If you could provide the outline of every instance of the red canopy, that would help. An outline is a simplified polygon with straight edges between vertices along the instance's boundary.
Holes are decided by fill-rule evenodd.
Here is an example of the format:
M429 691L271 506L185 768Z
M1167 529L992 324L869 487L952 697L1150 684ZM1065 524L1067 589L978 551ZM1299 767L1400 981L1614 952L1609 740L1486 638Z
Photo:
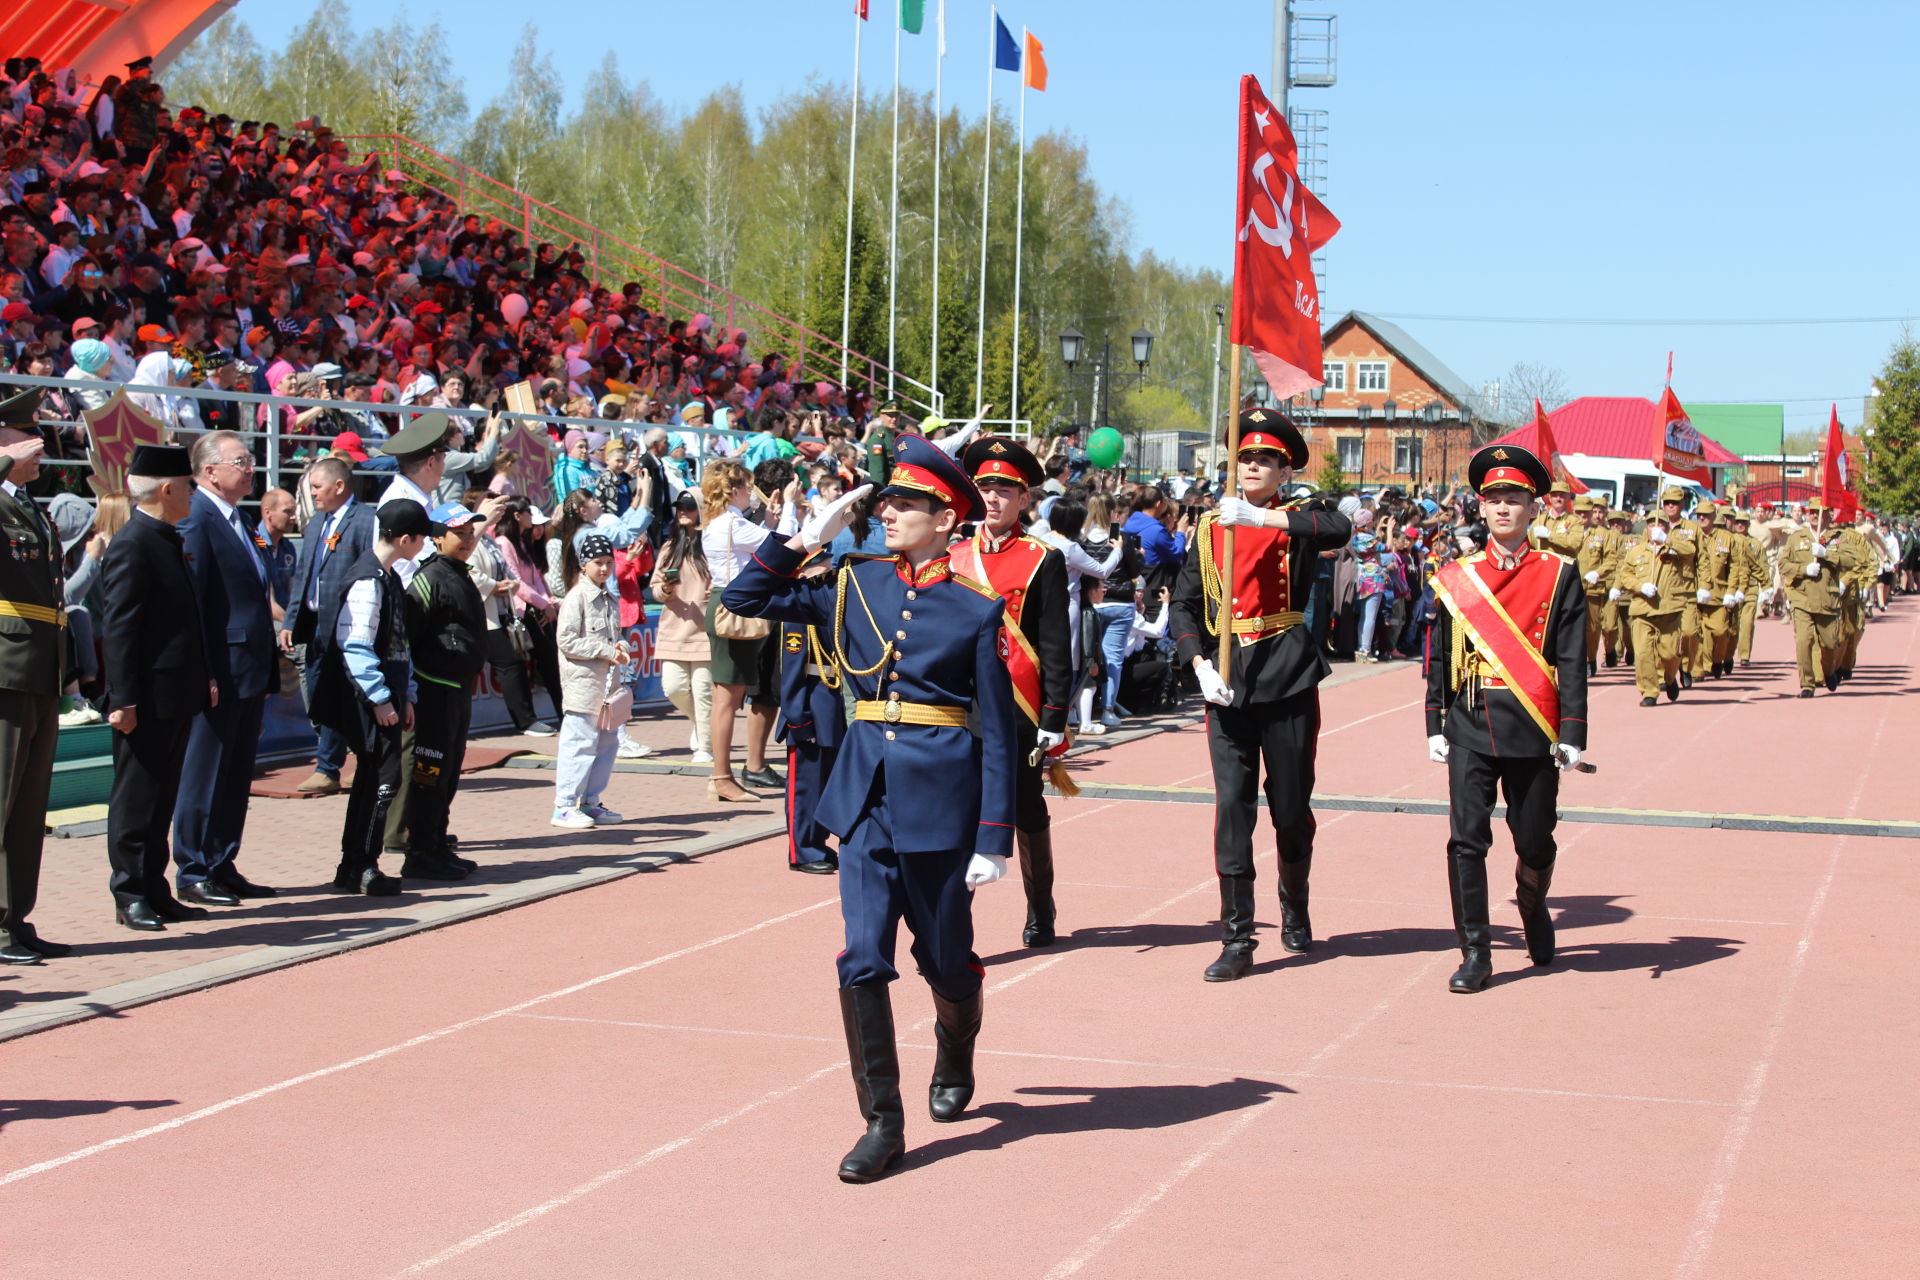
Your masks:
M234 0L83 0L10 0L0 6L0 49L6 57L38 57L49 73L75 67L84 81L97 84L109 75L126 75L125 64L144 56L154 56L158 79L169 61L204 29L238 2Z
M1654 413L1654 403L1646 397L1608 397L1590 396L1576 399L1547 414L1555 443L1562 454L1645 459L1648 451L1648 425ZM1743 461L1712 438L1702 435L1708 465L1743 466ZM1536 431L1533 421L1492 441L1535 449Z

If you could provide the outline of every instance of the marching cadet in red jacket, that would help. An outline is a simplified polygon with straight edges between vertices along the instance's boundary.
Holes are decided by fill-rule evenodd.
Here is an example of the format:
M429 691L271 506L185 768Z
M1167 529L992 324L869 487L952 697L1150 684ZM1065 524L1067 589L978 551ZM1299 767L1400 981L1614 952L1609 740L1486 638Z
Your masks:
M1463 963L1448 981L1453 993L1479 992L1491 978L1487 858L1496 786L1503 792L1516 853L1517 899L1529 954L1537 966L1552 963L1554 931L1546 902L1556 855L1558 772L1577 766L1586 744L1586 603L1577 567L1561 555L1528 548L1527 521L1551 474L1528 449L1498 444L1478 451L1469 462L1469 481L1478 494L1490 537L1485 551L1445 565L1434 577L1435 595L1443 607L1430 632L1426 718L1430 760L1448 765L1450 798L1449 885Z
M1237 479L1243 498L1223 497L1217 512L1203 516L1170 604L1178 659L1194 667L1208 703L1208 740L1216 789L1215 857L1220 886L1223 952L1204 974L1206 981L1231 981L1245 974L1255 947L1253 834L1261 769L1278 852L1283 948L1304 953L1312 944L1307 892L1316 825L1310 807L1320 715L1317 686L1331 668L1301 621L1318 553L1346 545L1352 524L1323 498L1313 498L1296 510L1279 505L1294 471L1308 460L1305 441L1293 424L1276 410L1256 409L1242 414ZM1223 617L1234 639L1229 683L1211 661ZM1219 577L1226 525L1237 528L1232 584Z
M1031 487L1044 483L1044 467L1025 446L1005 437L984 437L966 447L960 463L981 494L985 513L972 538L951 548L954 571L990 586L1006 605L1002 647L1020 716L1016 721L1020 759L1016 776L1016 844L1028 911L1022 941L1031 948L1055 942L1054 871L1049 812L1043 788L1043 766L1034 759L1063 746L1073 676L1067 571L1061 552L1025 534L1020 518L1029 506Z

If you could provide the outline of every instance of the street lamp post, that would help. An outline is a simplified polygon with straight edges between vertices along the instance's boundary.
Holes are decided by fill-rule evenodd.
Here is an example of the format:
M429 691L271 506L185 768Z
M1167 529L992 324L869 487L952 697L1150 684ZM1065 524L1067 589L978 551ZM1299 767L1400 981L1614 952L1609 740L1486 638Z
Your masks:
M1102 427L1109 426L1111 338L1103 338L1102 349L1085 375L1093 378L1093 408L1088 425ZM1070 327L1059 335L1061 355L1070 379L1077 375L1076 366L1082 363L1087 353L1087 338L1077 330ZM1144 386L1155 336L1143 328L1132 333L1129 339L1136 368L1135 379ZM1136 463L1142 462L1143 441L1137 425L1135 444Z
M1430 402L1422 408L1421 415L1426 425L1429 437L1440 422L1442 414L1442 407L1438 399ZM1445 465L1445 447L1443 442L1443 473ZM1422 463L1424 467L1425 458L1423 445L1422 456Z

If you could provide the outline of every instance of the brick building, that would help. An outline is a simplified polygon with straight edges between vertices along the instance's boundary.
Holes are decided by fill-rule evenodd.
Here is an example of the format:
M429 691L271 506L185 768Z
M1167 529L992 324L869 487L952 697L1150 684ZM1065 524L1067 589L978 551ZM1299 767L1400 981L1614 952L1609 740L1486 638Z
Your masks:
M1302 396L1295 403L1311 411L1303 416L1311 457L1304 479L1318 473L1328 455L1336 456L1349 483L1366 489L1389 485L1442 487L1463 480L1473 445L1472 393L1467 383L1400 327L1363 312L1352 311L1337 321L1322 336L1325 386L1318 402Z

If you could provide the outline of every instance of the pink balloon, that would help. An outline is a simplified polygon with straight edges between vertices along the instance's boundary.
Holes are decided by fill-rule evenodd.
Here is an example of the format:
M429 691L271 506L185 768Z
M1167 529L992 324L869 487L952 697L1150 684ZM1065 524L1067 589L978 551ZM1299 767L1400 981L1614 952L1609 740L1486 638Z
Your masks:
M502 316L509 325L517 325L524 319L529 310L529 302L522 294L514 293L503 298L501 304Z

